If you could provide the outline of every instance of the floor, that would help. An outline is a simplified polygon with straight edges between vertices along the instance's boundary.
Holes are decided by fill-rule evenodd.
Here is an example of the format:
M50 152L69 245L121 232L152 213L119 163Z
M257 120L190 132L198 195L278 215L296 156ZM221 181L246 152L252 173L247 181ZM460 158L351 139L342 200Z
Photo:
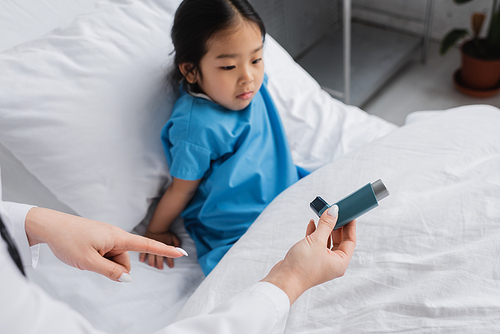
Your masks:
M439 43L431 43L430 45L427 63L422 65L418 60L418 56L400 72L394 76L392 80L361 108L369 113L379 116L398 125L403 125L406 115L414 111L429 110L442 110L463 105L478 104L489 104L500 108L500 94L489 98L475 98L464 95L454 88L452 77L454 73L460 66L460 55L458 49L454 49L444 56L439 56Z

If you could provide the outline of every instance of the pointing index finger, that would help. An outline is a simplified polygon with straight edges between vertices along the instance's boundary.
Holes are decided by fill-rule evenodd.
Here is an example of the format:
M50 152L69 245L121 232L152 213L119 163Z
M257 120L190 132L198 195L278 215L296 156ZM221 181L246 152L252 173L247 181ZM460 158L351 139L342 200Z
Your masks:
M146 253L168 257L176 258L189 255L182 249L178 248L144 237L130 234L124 241L124 247L129 251L141 252Z

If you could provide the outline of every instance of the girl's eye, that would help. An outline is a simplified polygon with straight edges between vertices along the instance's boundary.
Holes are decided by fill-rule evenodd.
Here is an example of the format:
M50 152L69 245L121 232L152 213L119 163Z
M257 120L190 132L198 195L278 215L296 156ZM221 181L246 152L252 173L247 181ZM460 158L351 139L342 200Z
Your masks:
M221 69L224 70L231 70L235 68L235 66L222 66Z
M251 63L253 64L256 64L260 62L262 59L263 58L260 58L255 60Z

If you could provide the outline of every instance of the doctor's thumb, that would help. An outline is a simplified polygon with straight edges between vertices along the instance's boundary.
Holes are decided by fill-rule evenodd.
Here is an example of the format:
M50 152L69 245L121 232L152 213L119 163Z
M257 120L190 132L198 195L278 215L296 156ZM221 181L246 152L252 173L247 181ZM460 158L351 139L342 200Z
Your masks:
M328 239L333 230L336 224L338 216L338 205L334 205L323 213L319 221L315 232L320 236L320 238L324 239Z

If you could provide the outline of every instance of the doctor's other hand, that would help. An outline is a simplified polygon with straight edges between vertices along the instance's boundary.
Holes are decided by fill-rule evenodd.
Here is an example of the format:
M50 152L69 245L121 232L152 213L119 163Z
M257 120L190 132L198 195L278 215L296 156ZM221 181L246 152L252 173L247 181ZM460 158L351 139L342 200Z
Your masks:
M174 233L169 231L157 233L147 230L144 236L158 241L163 243L167 245L171 245L175 247L180 247L181 243L178 237ZM150 266L155 267L161 270L164 268L163 263L164 257L160 255L151 254L147 254L147 251L140 254L139 260L145 263L147 255L147 261ZM167 258L166 259L167 265L170 269L174 267L174 262L173 258ZM187 256L187 253L183 254Z
M337 230L333 231L337 220L338 208L333 207L323 213L316 228L313 219L309 222L306 232L306 237L297 243L289 250L284 259L275 265L266 277L262 281L272 283L281 289L288 295L291 305L303 293L310 288L339 277L343 276L353 255L356 243L356 224L355 220ZM329 247L332 242L333 246Z
M25 222L25 228L30 246L40 243L47 243L54 255L63 262L78 269L93 271L107 277L113 281L130 282L132 278L129 272L131 268L128 251L145 252L176 258L185 255L182 251L175 248L153 240L126 232L118 227L101 222L71 215L48 209L34 207L28 212Z

